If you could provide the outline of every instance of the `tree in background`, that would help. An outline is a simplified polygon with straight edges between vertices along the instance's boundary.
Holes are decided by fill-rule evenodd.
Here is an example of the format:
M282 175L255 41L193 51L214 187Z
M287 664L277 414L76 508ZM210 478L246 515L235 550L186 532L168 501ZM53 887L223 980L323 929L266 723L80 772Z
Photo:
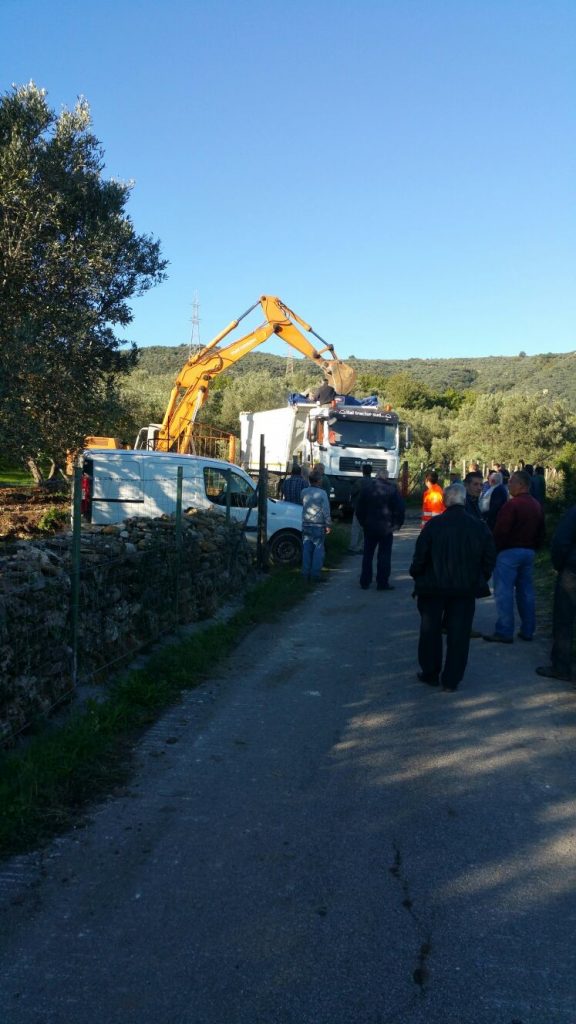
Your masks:
M132 315L128 302L165 278L166 262L161 259L159 242L137 233L125 209L132 185L103 179L103 150L91 130L90 112L86 100L79 100L74 109L55 114L48 106L45 92L32 83L11 90L0 97L0 428L3 438L3 454L29 464L38 480L41 475L40 465L44 458L61 465L68 449L80 445L85 434L108 432L108 425L118 412L118 379L136 364L135 345L122 352L113 327L130 324Z
M454 444L459 457L465 459L475 458L488 462L494 459L514 464L521 459L533 463L540 462L546 465L554 465L559 451L566 443L576 440L576 419L565 402L559 400L545 405L537 395L512 392L477 396L474 402L463 407L454 424Z
M361 398L376 394L382 403L387 401L387 383L388 379L385 375L369 372L359 372L357 375L356 385L354 389L355 396Z
M239 433L239 415L241 411L257 412L287 405L287 394L286 379L282 380L272 376L264 371L258 371L233 378L229 378L222 392L222 399L219 423L215 422L207 409L206 418L209 422L233 433Z

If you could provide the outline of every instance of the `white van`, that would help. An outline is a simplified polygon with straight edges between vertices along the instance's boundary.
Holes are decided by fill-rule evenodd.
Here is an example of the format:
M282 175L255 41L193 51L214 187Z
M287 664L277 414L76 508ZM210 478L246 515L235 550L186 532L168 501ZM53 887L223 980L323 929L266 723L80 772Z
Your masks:
M157 516L174 513L176 506L178 466L183 468L182 499L183 511L191 507L226 514L226 490L230 478L230 516L245 525L247 536L255 539L257 532L256 488L254 482L244 470L231 463L199 456L139 450L115 450L103 449L85 449L82 455L82 515L86 521L96 524L112 524L134 516ZM301 558L302 506L268 498L267 527L270 556L277 565L296 565Z

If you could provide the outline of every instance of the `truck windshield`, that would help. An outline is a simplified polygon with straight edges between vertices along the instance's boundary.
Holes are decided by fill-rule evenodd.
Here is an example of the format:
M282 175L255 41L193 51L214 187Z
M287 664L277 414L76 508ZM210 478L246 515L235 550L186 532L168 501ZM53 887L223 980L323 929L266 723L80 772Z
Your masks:
M329 437L332 444L348 447L371 448L389 451L396 448L397 442L397 426L378 422L352 421L337 421L330 424Z

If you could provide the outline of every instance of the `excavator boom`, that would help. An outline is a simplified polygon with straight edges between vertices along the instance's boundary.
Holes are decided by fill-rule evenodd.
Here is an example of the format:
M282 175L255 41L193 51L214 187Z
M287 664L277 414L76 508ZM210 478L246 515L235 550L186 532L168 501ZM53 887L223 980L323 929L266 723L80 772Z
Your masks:
M265 316L265 323L243 337L223 347L216 347L259 304L256 303L237 319L233 321L199 352L191 356L178 375L172 390L164 418L156 438L156 450L189 452L196 418L207 398L211 380L275 334L303 355L309 358L322 368L326 380L337 393L346 394L352 390L355 380L355 371L337 358L333 346L324 342L309 325L276 297L262 295L259 300ZM324 346L318 351L298 328L294 321L322 342ZM323 352L329 352L332 358L324 359Z

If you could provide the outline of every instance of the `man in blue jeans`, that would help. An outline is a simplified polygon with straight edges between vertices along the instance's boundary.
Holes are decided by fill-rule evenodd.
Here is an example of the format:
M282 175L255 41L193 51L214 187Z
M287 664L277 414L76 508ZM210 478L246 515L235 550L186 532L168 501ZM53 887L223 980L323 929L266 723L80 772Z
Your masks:
M544 540L544 516L540 504L530 494L531 478L527 472L517 471L511 475L508 485L511 499L504 504L498 513L493 532L493 536L498 554L493 576L493 582L497 613L494 633L483 636L486 641L513 644L514 634L514 596L520 618L519 638L531 642L535 629L535 598L533 582L533 569L535 553L542 545Z
M312 470L309 477L310 486L304 488L301 492L301 499L303 507L302 528L303 551L302 556L302 575L309 581L318 581L321 577L321 571L324 562L325 548L325 535L330 532L331 524L330 506L328 497L325 490L320 486L322 475L320 471Z

